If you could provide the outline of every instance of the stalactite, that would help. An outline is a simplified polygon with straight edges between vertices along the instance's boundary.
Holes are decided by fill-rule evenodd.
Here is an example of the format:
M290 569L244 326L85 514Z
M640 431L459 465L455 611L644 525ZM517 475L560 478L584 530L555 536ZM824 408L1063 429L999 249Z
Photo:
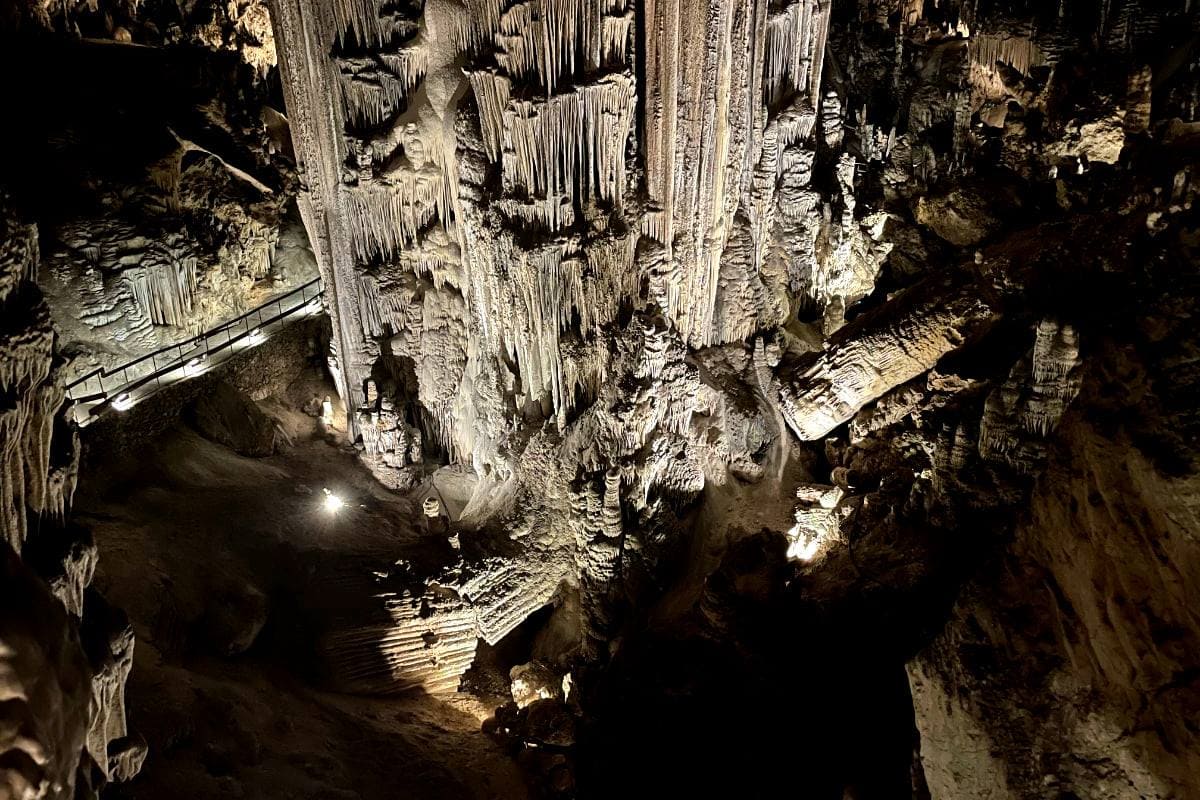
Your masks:
M347 187L343 194L353 252L358 262L369 262L379 256L392 256L415 242L420 231L436 219L447 220L450 214L440 171L428 171L415 174L408 172L398 175L394 182L366 182L354 187Z
M425 50L418 48L409 48L396 52L379 54L374 58L338 58L340 99L346 109L350 124L359 127L375 127L396 115L412 92L425 77L428 59Z
M814 108L817 104L823 58L829 23L829 0L799 0L768 17L766 28L766 55L764 63L764 99L769 104L774 104L790 92L796 92L807 96Z
M0 197L0 397L7 399L0 409L0 536L20 554L29 529L30 517L62 521L74 490L78 464L78 443L70 435L55 432L55 421L64 400L64 390L56 372L55 337L50 311L36 287L40 254L36 227L19 223L9 215L4 199Z
M628 60L632 32L634 28L634 13L632 9L616 14L603 17L602 61L611 64L623 64Z
M139 309L154 324L186 327L193 307L198 281L198 259L192 255L178 258L169 255L166 261L127 270L121 275L128 284Z
M570 408L575 386L583 387L586 397L594 396L596 386L604 377L604 349L589 345L564 359L560 334L572 329L572 318L579 317L579 327L573 332L592 340L603 326L615 319L622 302L636 293L639 279L633 260L634 236L600 237L584 245L572 240L559 241L530 253L515 245L509 236L501 236L493 242L495 265L506 264L506 275L494 269L473 272L475 313L480 314L492 346L517 362L526 393L531 400L548 399L556 413Z
M511 100L503 113L502 160L505 191L521 191L553 201L556 197L594 197L619 204L625 183L625 145L631 130L635 100L635 88L631 76L612 73L594 84L582 86L567 94L553 96L543 103Z
M489 71L470 71L468 75L476 102L483 136L483 141L488 158L494 163L500 160L502 148L502 137L504 129L504 114L509 102L512 81L496 72Z
M627 61L632 14L623 0L528 0L505 6L491 0L472 0L468 4L473 25L466 45L472 49L490 45L495 48L495 61L511 79L538 86L548 97L570 78L595 72L605 67L625 65Z
M1028 75L1033 67L1045 65L1046 59L1040 48L1029 37L1021 36L977 34L968 40L968 50L972 64L994 71L997 63L1004 63L1023 74Z
M333 24L340 44L345 44L351 36L359 43L368 47L376 47L390 44L396 37L409 38L416 34L418 22L403 17L400 11L386 0L331 0Z

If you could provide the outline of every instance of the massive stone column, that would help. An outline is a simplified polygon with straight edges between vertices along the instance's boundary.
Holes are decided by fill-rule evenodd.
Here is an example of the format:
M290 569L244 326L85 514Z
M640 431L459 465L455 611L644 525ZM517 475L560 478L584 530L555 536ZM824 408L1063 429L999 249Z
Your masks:
M767 2L651 2L643 7L645 113L643 119L647 208L642 231L663 248L650 291L694 348L732 340L745 330L716 321L720 285L729 283L731 270L722 259L733 259L736 269L758 280L769 234L761 208L770 205L778 183L776 150L808 138L812 125L782 138L767 125L791 104L812 114L817 105L829 16L828 0L800 0L769 11ZM753 319L758 309L741 308L742 315ZM739 246L739 236L754 242Z
M334 64L328 54L336 36L349 33L338 29L331 5L282 1L271 4L271 15L276 37L287 111L303 187L298 202L327 291L327 302L334 324L336 351L331 365L349 410L363 400L361 384L369 367L365 343L355 333L354 324L360 317L355 290L356 280L341 191L342 164L347 157L344 131L346 112L338 97Z

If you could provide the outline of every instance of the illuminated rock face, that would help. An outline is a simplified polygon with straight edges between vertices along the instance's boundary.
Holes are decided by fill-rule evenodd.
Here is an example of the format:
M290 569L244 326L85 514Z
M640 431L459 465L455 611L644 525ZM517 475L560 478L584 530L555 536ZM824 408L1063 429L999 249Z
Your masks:
M768 11L763 3L629 6L594 0L563 4L428 3L400 10L370 1L276 5L276 23L294 138L310 181L302 202L330 285L340 338L336 364L354 405L365 404L365 380L382 367L395 373L414 363L400 399L415 406L433 443L448 453L505 472L503 419L532 411L563 426L569 414L595 399L611 372L611 337L622 309L631 314L652 299L685 343L694 347L743 339L786 319L789 290L822 304L866 295L871 285L839 276L854 261L848 245L819 259L813 243L821 229L818 189L811 186L818 92L829 19L828 3L806 0ZM662 34L642 42L634 33L639 15ZM641 86L634 71L639 57L647 62ZM854 220L849 184L841 205ZM809 243L793 253L794 237ZM638 119L638 97L648 104Z
M467 662L455 644L469 616L479 637L497 643L533 612L568 595L579 604L578 658L604 659L638 580L657 575L696 522L692 502L763 481L784 514L794 564L835 564L869 519L900 554L909 524L950 532L974 517L1025 503L1087 374L1088 304L1064 300L1061 286L1133 279L1120 256L1165 214L1185 212L1192 176L1133 177L1088 171L1119 163L1122 147L1148 146L1153 121L1144 61L1171 23L1195 17L1187 6L1141 15L1130 3L1121 12L979 10L967 3L690 0L681 3L598 0L386 4L370 0L276 1L272 9L294 143L308 183L300 201L326 282L337 335L333 364L373 470L405 486L427 455L468 463L483 480L458 523L468 529L463 563L428 586L422 618L395 617L388 658L402 665L422 629L451 650L401 679L447 686ZM989 722L966 713L934 718L949 681L933 667L955 657L953 641L936 640L941 655L910 670L934 796L984 797L1009 756L983 747ZM1105 71L1105 101L1074 97L1072 68L1092 43L1137 62ZM959 767L940 759L957 737L979 744L974 782L949 783ZM820 451L831 470L786 487L791 460ZM1092 191L1131 196L1116 226L1086 196ZM1164 115L1194 116L1182 79L1164 91ZM918 592L936 570L921 563L902 576ZM992 547L1002 528L989 529L969 549Z
M478 492L463 519L511 542L444 582L476 611L479 637L494 644L565 589L584 597L582 651L594 654L608 637L610 596L622 570L650 569L659 555L630 536L629 523L699 497L708 474L723 483L735 461L742 475L758 478L765 451L785 432L770 411L769 365L750 368L759 386L748 410L725 400L734 386L708 385L702 412L712 440L692 430L701 376L685 359L689 348L743 341L786 322L793 302L817 306L839 322L845 303L866 296L885 252L855 220L851 160L833 202L847 229L821 219L822 190L813 182L820 80L830 17L829 2L645 4L604 1L388 5L369 0L309 4L282 0L272 6L293 138L308 184L300 202L326 282L336 333L333 366L365 444L365 459L386 483L405 484L422 449L468 463L498 488ZM757 433L753 450L723 437L746 417ZM639 23L662 32L643 41Z
M199 34L261 71L277 56L287 115L264 113L262 133L297 157L299 202L335 328L330 362L363 462L384 486L406 492L444 462L470 472L473 491L452 517L435 503L425 525L451 535L454 565L370 596L374 613L342 623L316 644L338 689L371 693L456 690L481 641L497 647L551 605L550 640L513 677L514 733L540 715L569 715L551 679L580 666L582 715L605 715L605 666L638 664L636 637L646 621L725 651L791 686L791 666L852 692L855 684L801 652L811 622L834 666L876 660L908 680L919 738L917 797L1183 797L1200 748L1188 720L1197 700L1195 434L1196 124L1193 4L881 0L271 0L271 37L257 3L226 4L227 30ZM73 475L58 457L52 335L43 305L21 301L31 320L0 352L0 380L18 400L6 415L2 523L15 552L27 536L29 514L62 517ZM120 317L135 327L194 324L204 316L204 270L187 240L89 228L76 247L121 281L96 295L92 272L71 284L99 328ZM93 755L121 731L120 689L131 643L115 614L92 663L94 694L108 702L84 736ZM164 197L178 196L185 161L259 196L275 189L179 135L176 148L157 169ZM218 209L240 233L222 257L250 280L270 271L272 227L234 202ZM75 546L48 582L73 616L86 615L94 553ZM30 268L28 232L9 237L19 283ZM116 776L138 757L124 742L104 764ZM618 743L618 758L657 750ZM732 715L730 730L758 723Z

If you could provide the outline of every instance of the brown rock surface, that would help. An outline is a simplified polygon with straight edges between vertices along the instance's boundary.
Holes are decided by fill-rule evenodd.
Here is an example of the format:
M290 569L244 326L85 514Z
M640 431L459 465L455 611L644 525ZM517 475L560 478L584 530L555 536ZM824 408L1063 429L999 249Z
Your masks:
M805 796L870 800L1185 798L1196 772L1198 404L1197 4L1188 0L1032 3L1015 0L287 0L184 3L46 0L21 4L0 20L17 124L0 127L0 176L41 233L3 217L0 245L0 534L77 620L94 703L79 773L81 794L133 772L146 754L122 711L125 677L149 746L143 777L108 792L159 797L183 781L196 796L520 795L518 765L540 796ZM111 366L201 331L319 273L324 295L298 324L85 429L85 502L68 523L79 446L60 416L62 371ZM111 611L90 586L93 575L130 617ZM187 407L202 436L177 424Z

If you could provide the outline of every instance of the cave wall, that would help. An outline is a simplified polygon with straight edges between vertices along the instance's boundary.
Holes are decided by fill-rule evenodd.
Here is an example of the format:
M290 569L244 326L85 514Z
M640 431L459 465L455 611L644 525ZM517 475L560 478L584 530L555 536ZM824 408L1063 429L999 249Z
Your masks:
M1015 524L1010 542L963 587L944 629L908 666L921 735L921 758L933 797L1186 797L1195 791L1197 773L1195 711L1198 702L1196 600L1198 559L1195 476L1195 340L1185 331L1195 303L1194 270L1175 262L1149 279L1163 293L1143 319L1123 319L1097 341L1080 394L1059 432L1043 473Z
M424 441L423 453L468 463L486 479L463 515L465 567L437 580L457 598L447 610L446 635L460 636L463 607L474 611L478 634L494 644L540 606L566 594L580 599L580 646L563 660L602 658L614 649L624 609L664 589L665 567L698 529L693 504L738 481L795 505L788 550L817 597L861 591L864 579L943 598L1032 534L1020 510L1034 499L1060 426L1093 368L1091 358L1125 296L1153 309L1171 295L1162 284L1131 295L1150 267L1190 270L1160 232L1190 229L1196 54L1189 38L1197 13L1188 5L853 2L386 4L359 0L306 4L280 1L271 6L297 156L308 178L301 201L327 284L337 340L333 363L370 465L389 486L406 487L421 473L410 444ZM935 712L958 684L929 665L969 663L952 625L931 644L908 642L918 715L933 796L988 796L999 776L1018 774L1018 745L993 746L995 718L976 709L942 720ZM972 783L952 784L951 743L977 742ZM1065 567L1045 553L1029 557L1055 576ZM800 478L787 464L800 457L818 465Z
M1194 720L1197 702L1195 600L1197 552L1194 531L1196 500L1191 478L1166 474L1124 438L1112 439L1083 422L1063 430L1064 452L1052 463L1032 499L1030 518L1017 529L1011 549L964 588L945 629L908 667L922 739L920 756L934 797L1185 797L1194 790L1197 771Z
M0 420L3 461L0 467L0 559L0 693L4 698L0 715L0 795L7 797L92 797L105 782L133 777L145 755L144 744L126 734L123 688L132 662L132 632L126 619L89 589L98 555L89 535L66 522L78 472L79 441L63 415L62 359L58 358L49 309L36 285L39 257L36 226L22 222L4 199L0 207L0 390L4 399Z
M1196 276L1191 241L1194 160L1179 135L1194 117L1194 49L1171 28L1195 26L1190 8L1072 5L1041 9L1001 4L882 7L877 28L864 16L843 19L833 34L850 92L860 98L859 132L873 128L881 152L864 139L861 154L880 165L879 188L898 218L888 222L895 248L883 278L894 280L922 267L911 256L972 257L976 278L965 294L939 292L938 314L953 314L956 303L969 303L983 314L948 329L977 338L949 359L937 355L934 370L858 410L799 406L817 434L855 413L836 461L849 469L846 490L880 506L839 529L864 554L871 550L867 519L892 528L919 523L947 537L939 552L958 563L949 572L968 576L945 624L908 662L923 769L931 797L1184 797L1195 791L1194 730L1183 721L1197 702L1194 652L1195 514L1189 484L1195 462L1191 415L1193 335L1184 326L1191 314ZM907 365L912 343L943 329L921 322L920 333L892 327L905 344L898 359L874 350L829 365L885 364L873 376ZM911 486L891 484L882 464L918 466ZM1033 329L1032 348L1014 362L1026 334ZM846 347L873 344L857 335ZM880 486L854 492L853 482ZM915 445L927 455L901 455Z
M0 20L4 70L24 77L5 92L9 113L26 121L0 133L0 147L16 155L0 162L0 179L24 213L39 224L43 261L38 280L49 302L71 379L100 367L117 368L137 357L194 336L318 276L303 227L294 208L295 176L282 100L270 85L275 56L266 6L260 3L153 3L15 4L16 19Z
M295 190L334 325L330 362L366 464L386 487L407 490L439 462L468 464L481 480L461 516L461 561L387 599L391 621L323 644L344 689L452 691L483 640L495 646L540 608L554 605L558 645L541 654L560 673L606 663L648 617L738 649L755 613L802 638L814 616L833 631L844 621L866 638L891 628L887 648L852 652L908 665L926 790L934 797L1185 797L1194 764L1195 638L1190 366L1195 268L1195 182L1198 13L1189 3L857 0L417 2L272 0L268 38L260 5L237 3L179 21L170 8L43 6L46 25L81 18L80 36L164 47L180 38L240 59L243 78L216 77L249 92L217 115L233 141L260 138L241 168L192 140L168 142L167 160L207 165L197 181L248 192L222 205L245 234L239 210ZM52 339L44 313L10 358L15 411L6 441L5 526L15 551L26 538L26 508L62 514L71 472L48 459L69 436L53 428ZM736 545L758 523L777 533L768 579L741 563ZM273 47L287 113L237 122L243 106L259 108ZM195 316L180 299L193 280L175 270L155 306L161 318ZM44 310L25 276L13 308ZM292 151L298 180L274 154Z

